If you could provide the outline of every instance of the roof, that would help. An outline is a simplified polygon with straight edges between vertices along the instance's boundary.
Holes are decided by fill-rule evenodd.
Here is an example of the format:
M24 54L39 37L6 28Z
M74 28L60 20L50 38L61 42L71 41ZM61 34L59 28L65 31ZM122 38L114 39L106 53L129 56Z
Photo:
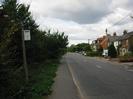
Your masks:
M130 38L132 35L133 37L133 30L132 32L128 32L128 33L122 36L121 36L120 40L124 40Z
M108 38L110 42L120 41L118 40L122 37L120 36L109 36Z
M109 38L105 37L100 44L101 45L103 49L107 49L108 47L108 39Z
M112 35L107 35L107 37L110 43L111 42L120 41L118 40L122 37L120 36L115 36L117 35L111 36Z

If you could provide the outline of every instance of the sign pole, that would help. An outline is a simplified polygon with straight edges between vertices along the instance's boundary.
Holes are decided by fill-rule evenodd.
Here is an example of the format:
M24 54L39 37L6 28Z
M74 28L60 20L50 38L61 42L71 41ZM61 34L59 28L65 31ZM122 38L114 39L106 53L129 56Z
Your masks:
M24 38L24 34L23 23L22 26L22 42L23 54L23 63L25 72L26 82L30 81L29 80L29 77L27 64L26 53L25 43Z

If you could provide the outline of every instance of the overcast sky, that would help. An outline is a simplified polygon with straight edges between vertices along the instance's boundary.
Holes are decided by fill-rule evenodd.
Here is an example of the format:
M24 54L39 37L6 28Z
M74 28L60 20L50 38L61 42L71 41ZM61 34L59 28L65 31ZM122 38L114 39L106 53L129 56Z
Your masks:
M133 4L133 0L19 0L20 3L30 4L30 10L35 18L37 23L39 24L41 29L45 29L52 28L52 29L57 30L57 29L62 32L66 32L64 33L69 36L69 40L70 44L75 44L84 42L88 42L88 39L93 40L105 34L105 29L108 28L108 33L113 34L111 33L116 32L120 35L124 29L128 29L126 30L131 31L133 30L133 21L130 17L133 13L132 14Z

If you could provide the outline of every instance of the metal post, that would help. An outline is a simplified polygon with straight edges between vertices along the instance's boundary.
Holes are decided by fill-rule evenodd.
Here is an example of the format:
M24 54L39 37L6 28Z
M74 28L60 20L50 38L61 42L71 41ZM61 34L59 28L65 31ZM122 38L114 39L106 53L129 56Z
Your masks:
M22 28L22 42L23 54L23 63L25 72L26 82L30 81L29 80L29 77L27 64L26 53L25 43L24 38L24 33L23 24L21 24Z

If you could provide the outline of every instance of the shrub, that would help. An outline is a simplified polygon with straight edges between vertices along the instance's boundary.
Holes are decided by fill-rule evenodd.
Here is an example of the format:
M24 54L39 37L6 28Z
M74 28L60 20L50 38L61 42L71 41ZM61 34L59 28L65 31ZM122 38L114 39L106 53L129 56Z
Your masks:
M113 42L108 48L108 56L110 56L112 58L116 58L117 56L117 52L115 48Z
M124 56L131 57L133 57L133 53L131 52L126 53Z
M133 53L129 52L127 53L123 56L119 56L119 61L122 62L133 62Z
M100 53L96 51L92 51L94 52L87 52L86 55L89 56L93 57L96 56L100 56Z

